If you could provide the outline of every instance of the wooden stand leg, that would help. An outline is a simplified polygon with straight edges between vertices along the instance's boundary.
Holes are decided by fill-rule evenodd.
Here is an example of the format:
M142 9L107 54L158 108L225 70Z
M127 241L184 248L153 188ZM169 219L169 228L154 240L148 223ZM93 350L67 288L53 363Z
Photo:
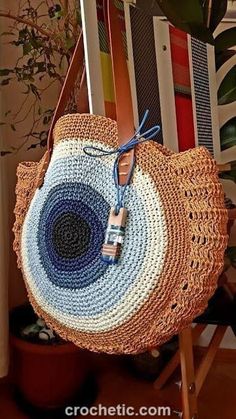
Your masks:
M226 331L227 327L228 326L217 326L207 350L207 352L202 361L196 373L196 389L197 397L199 393L209 372L210 369L213 362L218 349Z
M183 415L183 419L197 419L197 402L195 382L194 365L193 355L192 334L191 327L190 327L183 330L179 335L180 361L181 366L182 386L182 397Z
M176 369L178 366L180 362L180 354L179 350L178 350L171 359L168 363L155 381L154 383L154 387L156 390L160 390L163 388L167 381ZM192 337L193 345L196 344L200 336L205 329L207 325L201 324L197 324L192 330Z

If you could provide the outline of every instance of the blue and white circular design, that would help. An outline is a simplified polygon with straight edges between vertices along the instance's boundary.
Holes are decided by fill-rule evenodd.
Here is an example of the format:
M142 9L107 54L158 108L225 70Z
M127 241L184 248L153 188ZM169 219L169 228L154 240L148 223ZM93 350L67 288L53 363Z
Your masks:
M115 198L115 189L112 176L114 156L96 159L86 156L82 147L91 145L90 141L82 142L77 139L66 139L55 146L50 164L46 174L43 187L36 191L25 219L22 231L22 267L30 289L37 303L51 316L67 327L80 331L101 332L111 330L129 320L146 301L155 286L162 271L167 247L167 230L164 220L162 204L157 191L150 176L136 166L132 184L128 187L127 198L128 219L125 230L125 239L118 265L106 265L101 259L101 250L107 225L110 208L114 206ZM93 146L102 146L93 142Z

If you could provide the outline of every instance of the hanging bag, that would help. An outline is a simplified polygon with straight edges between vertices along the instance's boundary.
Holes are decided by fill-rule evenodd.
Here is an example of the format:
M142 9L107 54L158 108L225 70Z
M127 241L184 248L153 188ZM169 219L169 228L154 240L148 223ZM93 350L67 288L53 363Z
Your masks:
M154 141L159 129L158 125L145 132L144 125L147 113L138 129L134 130L132 105L128 73L116 8L111 0L105 0L105 4L110 42L117 113L117 122L105 117L87 114L63 115L66 100L75 80L76 74L83 61L82 35L78 41L56 111L48 139L48 148L40 163L21 163L17 170L15 238L14 246L27 288L30 301L38 315L61 336L83 348L110 353L139 353L162 343L191 323L195 316L204 310L217 285L217 279L222 269L224 253L227 242L227 213L225 209L222 187L218 179L216 164L207 150L201 147L181 153L174 153Z

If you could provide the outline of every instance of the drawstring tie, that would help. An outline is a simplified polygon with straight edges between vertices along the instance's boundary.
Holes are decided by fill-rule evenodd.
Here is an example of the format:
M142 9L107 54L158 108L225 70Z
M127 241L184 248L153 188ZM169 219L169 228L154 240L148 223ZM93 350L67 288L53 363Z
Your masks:
M125 194L127 187L130 182L133 173L134 165L135 161L133 160L127 179L126 183L123 185L119 185L119 163L124 153L126 153L131 150L137 145L145 142L151 140L158 141L152 137L154 137L158 134L160 130L160 126L156 125L144 132L141 131L146 121L148 116L149 110L146 110L142 120L133 137L124 144L113 150L107 151L101 148L92 146L87 146L83 148L84 153L89 156L98 158L103 157L110 155L117 154L114 164L113 169L113 178L117 193L115 211L117 215L119 213L120 209L124 207L124 200Z

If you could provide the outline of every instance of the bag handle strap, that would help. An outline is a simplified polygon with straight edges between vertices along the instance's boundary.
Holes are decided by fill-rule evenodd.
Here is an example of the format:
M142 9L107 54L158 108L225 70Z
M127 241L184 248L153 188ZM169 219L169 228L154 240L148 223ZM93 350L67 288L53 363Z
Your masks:
M48 135L47 144L47 151L51 154L53 147L53 130L56 122L64 113L66 105L69 99L78 75L79 71L83 66L84 60L84 52L82 31L81 31L75 47L67 73L64 82L57 104L52 120ZM85 76L83 74L82 78Z
M114 0L103 0L105 20L107 24L109 37L115 95L118 131L118 144L121 145L123 144L134 135L134 123L131 93L128 70L123 43L118 11L114 4ZM47 151L44 156L44 160L37 181L37 187L42 186L45 173L49 164L53 146L53 130L56 122L64 113L66 105L76 80L78 73L84 62L84 57L83 36L81 31L78 39L57 104L49 131L47 143ZM119 162L119 184L123 185L127 184L134 159L134 150L130 150L123 154ZM84 73L82 79L86 80Z
M132 101L131 91L128 68L126 58L123 42L120 22L119 21L119 13L114 4L114 0L103 0L103 6L105 22L109 38L111 60L112 62L113 79L116 107L116 115L118 131L118 144L121 146L134 136L134 121ZM134 158L134 150L131 150L123 154L119 162L119 185L125 185L130 176L130 174Z
M83 40L82 31L81 31L75 47L71 61L64 81L58 101L54 112L51 124L49 130L47 141L47 150L42 158L39 172L35 181L36 183L36 188L40 188L43 184L45 174L49 165L50 160L53 148L53 130L56 123L59 118L63 116L64 112L72 91L78 75L80 68L82 68L84 63L84 55ZM82 77L83 80L83 74Z

